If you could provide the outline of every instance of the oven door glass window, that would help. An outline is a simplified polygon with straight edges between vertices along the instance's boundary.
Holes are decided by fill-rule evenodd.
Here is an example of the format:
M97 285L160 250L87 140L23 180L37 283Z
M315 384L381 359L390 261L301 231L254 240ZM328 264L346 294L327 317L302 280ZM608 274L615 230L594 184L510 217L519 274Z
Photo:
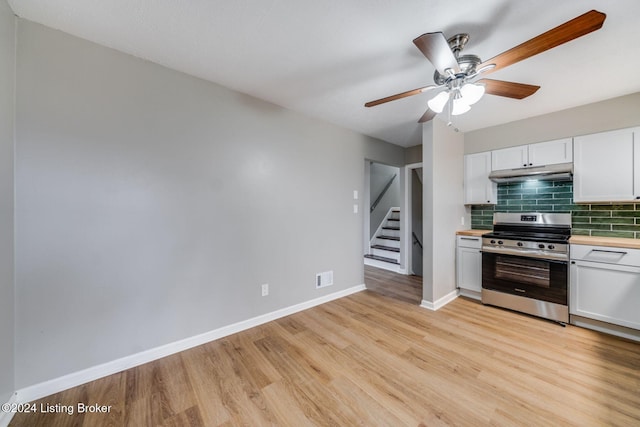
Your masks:
M482 252L482 284L483 288L565 305L567 304L568 273L568 265L567 261L545 260L520 256Z
M548 288L550 287L550 268L548 261L526 258L519 258L511 256L497 255L495 261L495 277L498 279Z

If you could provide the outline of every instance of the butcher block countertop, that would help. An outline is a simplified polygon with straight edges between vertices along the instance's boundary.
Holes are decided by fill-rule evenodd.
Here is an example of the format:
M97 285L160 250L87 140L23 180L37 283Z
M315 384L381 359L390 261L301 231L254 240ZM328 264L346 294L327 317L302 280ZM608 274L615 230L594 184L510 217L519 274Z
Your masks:
M468 236L472 236L479 237L491 231L492 230L484 230L473 229L469 230L460 230L456 232L457 235Z
M640 239L623 238L613 237L603 237L581 236L573 236L569 239L570 244L578 244L599 246L612 247L635 249L640 249Z

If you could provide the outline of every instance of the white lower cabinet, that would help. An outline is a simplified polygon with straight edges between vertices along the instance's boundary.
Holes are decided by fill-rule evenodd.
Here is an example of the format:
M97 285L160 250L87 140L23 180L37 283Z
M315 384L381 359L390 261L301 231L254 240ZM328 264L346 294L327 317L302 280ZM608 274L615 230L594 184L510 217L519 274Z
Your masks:
M570 314L611 324L640 330L640 250L632 249L582 245L571 245L570 290Z
M482 274L482 256L481 252L482 238L473 236L457 236L456 263L456 270L457 286L460 290L460 294L473 298L480 299Z

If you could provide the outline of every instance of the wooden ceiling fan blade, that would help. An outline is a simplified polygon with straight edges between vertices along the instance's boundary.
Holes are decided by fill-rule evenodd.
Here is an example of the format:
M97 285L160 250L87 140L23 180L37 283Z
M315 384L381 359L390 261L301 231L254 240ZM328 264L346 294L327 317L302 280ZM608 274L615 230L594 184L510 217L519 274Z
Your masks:
M498 80L488 79L482 79L477 82L485 84L485 93L493 95L517 99L523 99L535 93L540 87L540 86Z
M436 113L430 109L428 109L419 120L418 123L423 123L427 122L431 120L435 117L437 113Z
M419 94L438 87L434 85L430 85L424 87L411 90L386 97L365 103L365 107L371 107L379 105L388 102Z
M435 32L433 33L426 33L413 40L413 41L416 46L443 76L447 75L446 70L450 69L457 73L461 72L455 56L452 51L447 40L444 36L442 32Z
M596 10L592 10L533 38L490 59L479 65L478 68L491 64L497 64L494 68L486 71L486 73L490 73L551 49L597 30L601 28L607 15Z

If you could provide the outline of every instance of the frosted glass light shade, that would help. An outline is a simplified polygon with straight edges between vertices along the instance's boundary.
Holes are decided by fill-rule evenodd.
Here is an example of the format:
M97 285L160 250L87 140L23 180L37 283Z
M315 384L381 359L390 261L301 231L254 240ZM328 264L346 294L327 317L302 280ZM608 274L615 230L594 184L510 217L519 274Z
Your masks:
M453 103L453 107L451 113L453 115L460 115L465 113L469 111L470 110L470 106L466 103L466 100L461 98L462 99L454 99Z
M479 101L485 93L485 89L484 85L472 84L473 83L468 83L460 88L460 93L464 100L467 105L472 105Z
M447 102L449 98L449 93L446 91L441 92L430 100L428 101L428 105L430 109L436 113L440 113L443 111L444 107Z

